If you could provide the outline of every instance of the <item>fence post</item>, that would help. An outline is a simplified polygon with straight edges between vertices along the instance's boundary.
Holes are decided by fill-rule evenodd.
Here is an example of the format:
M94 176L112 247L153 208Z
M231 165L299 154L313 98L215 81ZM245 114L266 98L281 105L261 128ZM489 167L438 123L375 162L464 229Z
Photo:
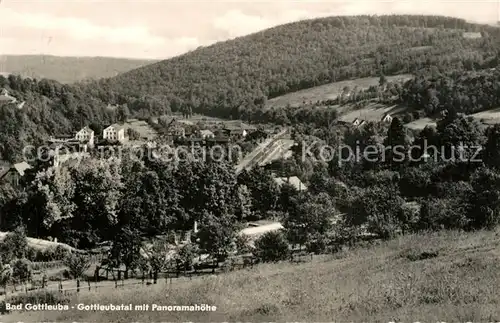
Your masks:
M91 286L90 279L87 279L88 284L88 288L90 292L91 290Z
M119 287L118 286L118 283L117 282L119 281L115 280L115 288Z
M95 281L97 282L99 276L100 266L96 266L95 272L94 273Z
M61 278L60 280L59 278L59 292L62 293L63 293L62 282Z
M45 273L42 277L42 288L43 290L46 286L47 282L47 277Z
M80 291L80 279L77 279L76 284L77 282L77 293L81 292Z

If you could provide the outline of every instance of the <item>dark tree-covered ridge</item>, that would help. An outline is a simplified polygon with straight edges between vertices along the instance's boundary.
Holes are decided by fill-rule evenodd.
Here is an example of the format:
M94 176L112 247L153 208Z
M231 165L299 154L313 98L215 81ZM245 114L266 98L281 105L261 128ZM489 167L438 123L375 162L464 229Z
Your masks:
M238 107L251 104L260 105L265 98L272 98L283 94L332 82L368 76L391 75L402 73L415 73L434 66L439 70L460 69L476 69L497 64L500 29L494 27L469 23L461 19L436 16L394 16L366 16L321 18L286 24L249 35L209 46L101 81L99 85L106 92L115 92L120 97L139 97L144 95L161 97L168 100L173 111L187 104L196 112L236 117ZM481 31L483 38L473 40L463 37L463 31Z

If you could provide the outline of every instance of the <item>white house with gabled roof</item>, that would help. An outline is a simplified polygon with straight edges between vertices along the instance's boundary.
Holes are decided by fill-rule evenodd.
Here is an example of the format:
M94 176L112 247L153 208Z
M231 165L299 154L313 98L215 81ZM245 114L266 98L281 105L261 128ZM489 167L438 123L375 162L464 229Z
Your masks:
M123 142L125 139L125 127L122 125L117 124L113 124L103 130L103 139L110 141L116 141Z
M75 139L81 142L83 142L88 143L91 147L94 143L94 131L87 126L84 127L75 134Z

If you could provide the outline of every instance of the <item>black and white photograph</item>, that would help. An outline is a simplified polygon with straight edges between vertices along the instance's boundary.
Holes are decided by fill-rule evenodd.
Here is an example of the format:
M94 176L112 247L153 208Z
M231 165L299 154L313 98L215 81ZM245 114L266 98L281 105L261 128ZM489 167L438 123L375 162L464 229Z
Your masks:
M92 323L175 322L500 322L500 57L500 0L263 0L0 0L0 322L88 322Z

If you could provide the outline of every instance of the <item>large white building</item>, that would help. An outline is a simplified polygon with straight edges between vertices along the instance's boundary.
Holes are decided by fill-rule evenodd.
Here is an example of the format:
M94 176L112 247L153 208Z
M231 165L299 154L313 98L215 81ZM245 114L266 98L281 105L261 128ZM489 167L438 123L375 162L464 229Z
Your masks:
M87 145L93 146L94 142L94 131L88 127L87 126L83 128L75 134L75 139L81 142L84 142L89 144Z
M103 130L103 139L110 141L116 141L123 142L125 139L125 128L121 125L117 124L113 124Z

